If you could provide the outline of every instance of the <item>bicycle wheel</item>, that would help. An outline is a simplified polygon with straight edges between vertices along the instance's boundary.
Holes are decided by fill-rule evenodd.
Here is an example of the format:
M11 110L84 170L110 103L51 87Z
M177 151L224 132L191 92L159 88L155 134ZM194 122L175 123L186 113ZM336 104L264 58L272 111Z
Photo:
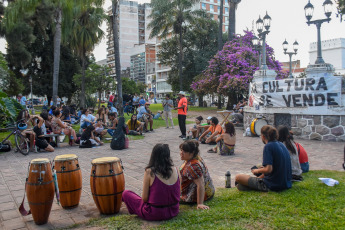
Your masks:
M17 133L16 135L15 133L15 141L17 149L20 152L24 155L28 155L29 153L29 144L27 139L21 134Z

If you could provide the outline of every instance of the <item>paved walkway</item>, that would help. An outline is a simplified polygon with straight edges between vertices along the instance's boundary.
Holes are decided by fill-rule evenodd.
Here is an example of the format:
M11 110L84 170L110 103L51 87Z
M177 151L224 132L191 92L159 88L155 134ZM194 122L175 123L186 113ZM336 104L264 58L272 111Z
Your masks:
M124 166L125 172L126 189L132 190L140 194L141 193L144 168L148 162L152 148L157 143L168 143L170 147L173 160L178 167L183 162L180 160L178 147L182 140L177 138L180 134L176 126L175 129L158 129L153 133L146 134L145 139L130 142L130 149L119 151L114 151L110 149L109 144L98 148L88 149L81 149L77 147L69 147L64 144L53 153L42 152L38 153L30 153L29 156L24 156L19 153L12 152L0 154L0 229L50 229L66 227L78 223L84 222L91 218L100 216L92 198L90 189L89 178L91 167L91 160L99 157L114 156L121 158ZM19 214L18 209L24 194L24 186L28 164L32 159L45 157L53 160L56 156L62 154L75 154L79 156L79 163L82 169L83 179L83 188L82 195L79 207L72 210L64 210L54 202L48 224L41 226L35 225L31 216L23 217ZM232 177L232 185L234 185L234 175L241 173L250 173L250 167L261 162L263 144L259 138L249 137L243 137L243 131L237 128L237 140L235 156L220 156L216 154L207 153L209 145L201 145L201 155L204 159L209 169L212 178L216 187L223 187L225 179L224 175L226 171L230 170ZM311 170L319 169L342 170L343 154L344 143L323 142L304 140L298 140L305 148L309 155L310 166ZM122 207L121 212L126 212Z

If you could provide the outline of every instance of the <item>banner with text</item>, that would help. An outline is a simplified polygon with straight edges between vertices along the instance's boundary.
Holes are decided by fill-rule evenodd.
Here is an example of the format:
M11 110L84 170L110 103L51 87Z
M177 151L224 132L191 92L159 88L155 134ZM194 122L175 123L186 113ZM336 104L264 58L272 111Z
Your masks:
M281 80L263 81L256 81L250 84L250 91L249 106L253 107L257 105L267 107L293 107L334 106L341 106L341 88L342 82L340 77L313 77L311 78L285 79Z

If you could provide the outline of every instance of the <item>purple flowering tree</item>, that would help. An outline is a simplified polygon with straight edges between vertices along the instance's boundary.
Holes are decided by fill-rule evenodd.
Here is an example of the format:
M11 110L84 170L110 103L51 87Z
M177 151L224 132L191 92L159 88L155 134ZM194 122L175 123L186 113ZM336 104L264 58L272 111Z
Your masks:
M241 94L246 96L249 92L249 85L254 75L255 71L259 69L259 53L254 48L251 41L252 41L253 35L251 31L245 31L245 35L236 37L231 41L226 43L221 51L220 51L209 61L209 65L205 71L200 76L197 80L192 83L191 87L197 94L204 94L208 93L213 94L220 94L229 97L227 109L231 109L230 105L231 105L237 102L237 96ZM267 64L269 69L274 69L277 73L277 79L287 78L288 74L287 72L282 70L282 64L274 58L274 50L267 45Z

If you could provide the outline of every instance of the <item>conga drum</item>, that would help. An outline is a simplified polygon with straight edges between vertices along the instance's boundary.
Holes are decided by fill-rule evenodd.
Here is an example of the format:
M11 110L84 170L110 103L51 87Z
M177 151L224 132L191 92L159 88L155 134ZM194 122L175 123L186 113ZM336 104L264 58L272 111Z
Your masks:
M65 155L61 155L57 156L54 160L55 164L54 166L56 171L57 177L60 196L60 203L63 208L68 209L74 208L78 206L80 200L82 189L82 176L79 164L78 163L78 157L74 154L67 154Z
M26 183L26 189L27 199L30 207L34 222L38 225L41 225L47 223L51 210L54 197L54 185L52 173L51 165L49 160L45 158L31 160L29 172L28 179Z
M250 130L253 135L255 135L260 136L261 134L261 128L269 123L264 119L262 118L255 118L252 122L250 126Z
M92 161L92 167L90 179L91 190L93 197L95 203L101 214L114 214L119 212L121 206L122 200L122 194L125 188L125 183L122 164L120 159L116 157L105 157L103 158L97 158Z

